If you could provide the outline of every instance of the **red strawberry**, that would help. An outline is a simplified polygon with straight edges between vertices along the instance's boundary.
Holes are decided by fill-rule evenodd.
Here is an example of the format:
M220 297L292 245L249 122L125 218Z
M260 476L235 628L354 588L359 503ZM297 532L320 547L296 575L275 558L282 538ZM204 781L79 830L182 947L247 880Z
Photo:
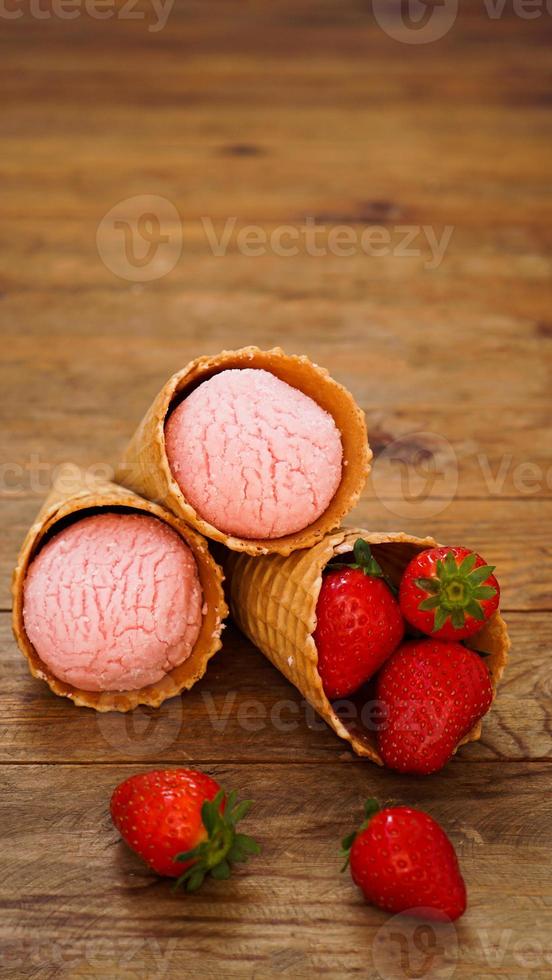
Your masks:
M466 548L456 547L440 547L426 550L418 554L405 569L400 586L400 606L404 617L413 626L425 633L439 639L459 640L476 633L498 608L500 591L498 582L493 573L495 566L487 565L482 557Z
M125 841L158 874L179 878L177 885L184 884L188 892L198 890L207 874L217 879L227 879L231 872L230 863L247 860L250 855L259 853L260 848L254 840L235 831L235 825L249 811L250 800L237 804L234 791L226 796L217 782L201 772L187 769L154 771L130 777L117 787L112 796L110 809L113 822Z
M359 538L354 545L355 563L346 565L329 565L322 584L316 608L317 624L314 634L318 655L318 670L327 697L331 700L349 695L355 691L374 674L400 643L404 634L404 623L398 603L384 577L381 568L371 554L370 546Z
M379 808L377 801L368 799L365 809L366 819L358 831L343 840L343 853L349 855L352 878L361 889L367 901L393 914L407 912L429 920L453 921L460 917L466 909L466 890L452 843L438 823L424 812L405 806Z
M459 644L425 639L404 643L386 663L378 676L376 696L383 713L378 736L378 749L387 767L406 773L429 774L441 769L450 759L459 743L491 706L493 692L489 671L479 655Z

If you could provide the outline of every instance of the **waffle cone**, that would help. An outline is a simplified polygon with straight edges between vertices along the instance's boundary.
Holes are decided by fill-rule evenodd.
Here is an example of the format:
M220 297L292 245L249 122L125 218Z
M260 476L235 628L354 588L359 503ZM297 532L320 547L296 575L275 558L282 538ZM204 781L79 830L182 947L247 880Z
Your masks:
M199 357L169 379L156 397L129 443L115 478L121 484L149 499L157 501L209 538L224 543L229 549L255 555L272 553L287 555L297 549L310 547L339 525L358 500L368 475L371 455L368 445L364 415L349 392L331 378L326 370L314 364L306 356L287 355L279 348L263 351L255 347L249 347L236 351L224 351L216 355ZM199 384L219 372L234 368L250 368L265 369L313 399L332 416L340 432L343 446L343 463L341 483L327 509L317 520L301 531L275 539L244 539L227 534L201 518L185 497L172 475L165 449L164 425L170 409Z
M165 700L190 688L204 674L209 660L221 646L221 634L227 610L222 590L223 572L211 556L205 540L182 521L159 506L116 484L91 476L72 464L65 464L58 473L54 487L29 530L21 549L13 577L13 630L17 643L28 661L31 673L46 682L54 693L71 699L76 705L89 707L101 712L113 710L125 712L141 704L157 707ZM206 609L199 636L189 658L154 685L127 692L95 692L79 689L58 679L41 660L26 635L23 619L24 583L29 565L45 540L84 512L97 512L102 509L114 510L120 508L151 514L168 524L179 534L190 548L196 561Z
M366 692L350 699L356 708L353 721L340 718L325 695L317 668L317 652L313 636L316 623L316 606L322 582L322 571L334 556L352 551L355 540L360 537L369 542L376 558L389 578L397 584L405 567L418 551L434 546L436 542L430 538L421 539L404 533L375 533L361 529L344 528L327 535L312 549L293 553L289 557L272 556L256 559L243 555L230 555L227 564L231 612L241 630L295 686L326 722L342 738L348 741L356 753L382 765L382 759L378 753L375 732L365 717ZM489 668L495 693L507 661L509 641L505 623L497 612L473 639L473 644L479 651L488 653L486 663ZM479 722L462 742L477 740L482 732Z

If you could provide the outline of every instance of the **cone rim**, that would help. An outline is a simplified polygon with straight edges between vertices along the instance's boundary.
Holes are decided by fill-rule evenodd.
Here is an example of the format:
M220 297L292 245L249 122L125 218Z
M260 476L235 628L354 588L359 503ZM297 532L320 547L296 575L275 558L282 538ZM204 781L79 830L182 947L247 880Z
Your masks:
M278 634L277 641L280 645L278 652L262 651L302 693L341 739L349 742L356 754L368 758L383 767L383 761L377 749L375 734L364 727L359 735L359 724L348 723L340 718L325 694L318 670L318 656L313 634L316 627L316 609L324 569L333 557L351 551L356 539L361 537L373 546L385 544L411 544L419 550L437 546L435 539L429 536L422 538L403 532L373 532L363 528L343 527L337 532L329 535L320 543L297 562L297 554L290 557L294 560L293 573L295 591L299 582L308 578L309 585L301 590L300 596L295 592L291 600L291 609L286 610L285 619L291 623L294 600L303 607L294 613L295 622L301 622L301 648L304 654L304 664L298 684L291 668L286 661L283 642ZM507 663L510 643L506 624L498 610L472 640L478 650L487 640L493 648L487 662L490 669L494 700ZM231 555L227 564L232 611L240 626L244 623L240 613L239 585L242 574L251 567L249 558L243 555ZM273 563L273 581L284 575L287 560L271 556L257 561ZM481 719L459 743L457 747L480 738L482 726ZM271 599L277 604L282 598L274 594ZM289 647L293 646L295 639L291 637ZM257 639L248 633L255 644ZM465 645L471 646L469 638Z
M185 520L206 537L224 544L228 549L253 555L279 554L287 555L296 550L313 546L328 533L337 528L359 499L369 474L372 452L369 446L365 416L350 392L332 377L327 370L309 359L306 355L288 354L279 346L264 350L254 345L234 350L224 350L214 355L204 355L194 359L169 378L153 402L128 445L115 477L116 481L153 499L152 492L146 490L141 477L137 480L132 475L140 465L158 468L159 482L155 489L155 498ZM277 538L245 538L224 532L202 518L185 497L171 470L165 448L164 429L169 413L185 395L211 376L233 368L251 367L265 369L309 396L331 414L340 432L344 455L340 485L323 514L302 530ZM338 407L333 410L328 405L334 398ZM336 415L342 418L341 425Z
M33 676L44 681L55 694L69 699L78 707L88 707L100 712L115 711L126 712L140 705L158 708L165 700L191 688L204 674L210 659L222 646L222 632L228 611L222 585L224 578L222 569L210 554L206 541L183 521L159 505L107 480L86 475L86 471L74 464L64 464L58 469L57 484L45 501L29 530L20 549L12 580L12 627L15 638ZM130 691L88 691L62 681L43 662L27 636L23 620L24 585L29 566L43 545L55 532L56 525L66 526L83 513L96 513L102 510L114 511L129 510L152 515L173 528L190 548L195 559L207 612L203 617L200 632L189 657L153 685ZM60 481L70 472L74 474L73 491L66 493L59 489Z

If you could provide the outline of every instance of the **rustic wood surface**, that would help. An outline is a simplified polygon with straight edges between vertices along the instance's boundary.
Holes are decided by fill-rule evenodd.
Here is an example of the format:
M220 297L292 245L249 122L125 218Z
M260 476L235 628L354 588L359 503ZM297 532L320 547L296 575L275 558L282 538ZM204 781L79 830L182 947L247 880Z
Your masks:
M145 20L74 18L0 18L0 74L3 96L0 165L0 273L2 474L0 600L1 970L9 977L381 977L549 977L552 970L551 648L552 644L550 358L550 13L524 20L510 3L493 19L484 3L468 0L445 38L412 46L392 40L377 26L368 0L301 0L254 4L211 0L178 3L163 30L151 33L152 7L144 0ZM75 709L30 677L11 637L9 579L19 545L59 463L69 458L108 474L145 407L166 377L194 355L249 343L307 353L351 388L366 411L376 461L373 478L351 520L375 528L401 528L475 546L498 567L513 644L511 662L480 742L463 748L443 773L424 780L396 776L360 761L306 709L298 693L231 626L203 681L186 698L125 718ZM106 809L114 784L132 772L164 763L196 765L257 800L247 824L263 843L263 855L228 883L208 883L198 896L178 898L118 841ZM339 875L338 841L356 821L369 794L421 805L442 821L458 848L471 903L458 927L435 937L443 955L426 954L403 924L408 957L395 968L385 959L390 929L386 915L365 905L347 875ZM243 255L234 236L224 257L211 254L202 218L218 230L234 215L238 226L259 225L266 233L313 218L319 227L384 225L396 246L403 225L454 229L443 262L431 270L427 238L413 255ZM100 259L95 234L105 214L120 201L138 195L163 195L182 217L183 251L175 268L160 280L132 282L116 276Z

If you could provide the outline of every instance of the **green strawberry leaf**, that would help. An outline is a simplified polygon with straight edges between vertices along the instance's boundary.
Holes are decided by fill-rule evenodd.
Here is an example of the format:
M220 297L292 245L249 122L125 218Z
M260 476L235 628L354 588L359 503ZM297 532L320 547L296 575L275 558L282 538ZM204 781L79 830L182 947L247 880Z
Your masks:
M468 575L473 569L477 560L477 556L474 552L470 552L465 556L460 565L459 569L463 575Z
M209 835L213 833L217 822L217 810L210 801L205 801L202 806L201 813L203 823Z
M482 622L485 620L485 616L481 607L479 603L472 598L468 603L466 607L466 612L470 615L475 619Z
M444 626L449 614L448 611L441 606L436 607L433 632L437 632Z
M191 875L185 882L185 887L187 892L192 893L196 891L200 888L203 883L205 876L205 874L199 870ZM182 880L178 879L177 885Z
M470 584L474 587L483 583L491 576L494 571L496 566L484 565L474 569L468 576Z
M433 575L422 576L413 580L413 584L426 595L418 603L418 609L423 612L434 612L432 632L439 633L450 618L452 629L461 632L466 627L466 615L478 622L483 622L489 617L491 610L486 610L482 605L482 601L491 599L498 595L498 589L486 583L496 566L483 564L476 568L476 563L482 559L474 552L468 552L458 564L454 551L447 550L444 557L435 559L435 570Z
M496 589L491 586L478 586L473 593L474 598L483 599L489 599L496 595Z
M237 801L237 794L235 790L232 790L226 798L226 812L231 811L234 807Z
M252 801L244 801L237 805L229 816L231 823L235 826L249 811L252 805Z
M424 600L419 604L418 608L423 611L429 611L436 608L440 605L440 596L434 595Z
M355 542L353 550L355 561L359 567L371 565L370 564L374 561L369 543L359 537Z
M350 563L342 562L330 562L325 568L323 573L329 573L337 569L354 569L361 570L365 575L377 578L382 578L395 597L398 593L398 589L384 572L372 553L370 545L363 538L358 538L353 546L354 562Z
M256 840L248 835L239 833L235 835L235 842L242 850L245 854L255 854L257 855L261 853L261 847Z
M343 852L348 852L350 849L357 835L355 830L342 839L341 846Z
M374 798L370 798L365 802L364 809L364 820L359 828L346 836L342 839L340 855L345 858L344 863L341 868L341 872L345 871L349 863L350 857L350 851L356 837L361 832L367 827L371 819L380 809L378 801Z
M369 798L365 803L364 807L364 811L365 817L369 819L376 813L380 810L380 806L378 802L375 798Z
M216 880L226 880L230 877L231 873L231 869L229 864L225 859L211 869L211 876Z
M460 629L464 626L465 620L465 615L463 610L459 609L453 609L451 613L451 620L453 625L455 629Z
M444 561L444 566L445 572L449 575L454 575L456 572L458 567L452 550L446 554Z
M234 863L247 861L251 855L257 855L261 853L261 849L259 844L251 838L244 835L237 835L228 854L228 860Z
M436 579L430 578L425 578L421 577L414 580L415 585L421 590L432 594L436 594L440 591L440 587L439 583Z
M175 855L174 860L178 862L185 862L193 859L199 856L200 852L200 844L194 848L185 852L179 853Z
M196 891L202 884L207 874L217 880L225 880L230 876L232 862L246 862L251 856L260 854L260 847L254 839L244 834L236 833L235 826L249 811L253 801L237 802L237 796L234 791L225 796L224 790L220 790L212 801L205 800L201 809L202 820L207 836L198 846L175 856L176 861L193 861L193 863L176 882L175 887L184 886L187 892Z

